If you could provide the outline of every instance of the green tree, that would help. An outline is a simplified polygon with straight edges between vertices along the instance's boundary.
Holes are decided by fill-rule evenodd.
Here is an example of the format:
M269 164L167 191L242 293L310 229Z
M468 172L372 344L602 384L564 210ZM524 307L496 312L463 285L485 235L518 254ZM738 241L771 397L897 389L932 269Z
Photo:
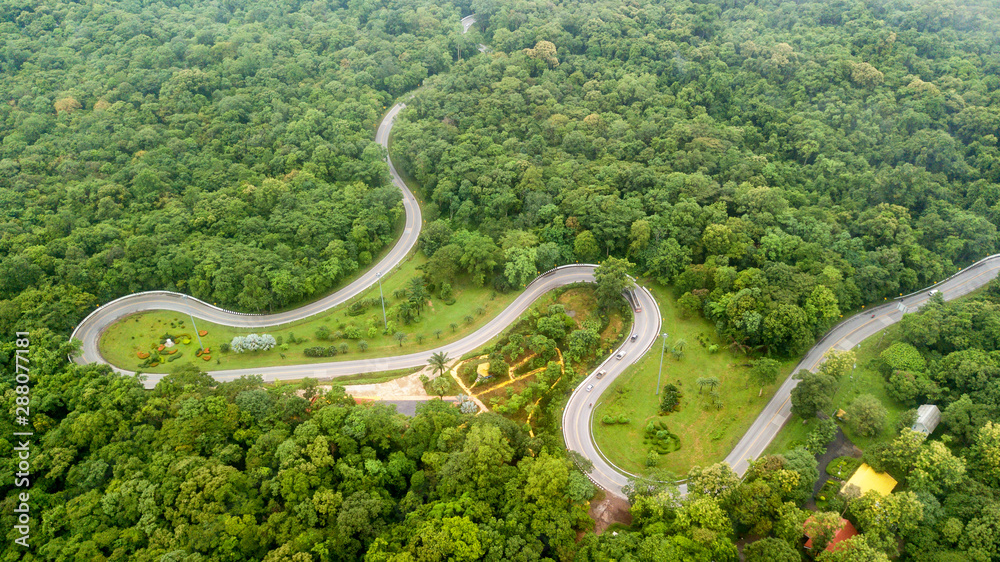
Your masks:
M816 416L817 411L828 411L832 405L832 400L837 388L837 381L830 375L802 370L794 375L794 379L799 381L791 392L792 412L805 419L810 419Z
M458 232L454 235L453 240L463 251L460 263L472 276L474 283L478 286L484 285L486 277L497 267L499 250L492 238L482 234L463 230Z
M573 247L576 256L578 260L584 263L593 263L600 257L600 248L597 243L596 239L591 231L586 230L581 232L576 236Z
M922 448L916 458L912 460L912 469L907 480L912 490L923 490L939 495L952 490L964 480L966 473L966 463L962 458L956 456L940 441L932 441Z
M804 526L805 534L812 538L812 548L814 552L823 552L843 525L839 514L834 512L819 512L806 521Z
M537 252L535 248L514 247L505 251L506 262L505 269L505 275L509 283L516 288L520 288L524 286L537 275L535 261L536 263Z
M982 482L994 488L1000 486L1000 425L989 421L977 431L969 456L973 475Z
M686 345L686 340L678 339L673 344L670 349L670 352L674 355L675 359L679 361L683 357Z
M852 429L860 435L869 436L878 435L883 430L888 413L886 409L877 398L870 394L861 394L847 408L848 421Z
M426 522L416 534L409 548L415 560L428 562L449 560L464 561L480 560L485 552L479 538L479 528L475 523L466 517L449 517L439 520Z
M760 386L762 391L763 387L776 382L779 373L780 363L773 359L764 357L754 360L748 374L748 383Z
M820 552L816 559L819 562L889 562L890 558L883 552L872 546L866 535L857 535L846 540L839 542L836 550Z
M783 540L769 537L757 540L747 545L743 551L746 562L801 562L801 556L796 549Z
M632 281L629 277L627 271L634 265L626 260L611 257L607 259L595 269L594 275L596 282L596 291L599 307L603 310L608 310L616 306L620 301L622 292L633 287Z
M719 462L703 469L699 466L692 467L687 476L689 493L697 495L704 495L720 499L725 502L740 485L740 478L727 463Z
M393 338L397 341L398 345L401 347L404 341L408 340L408 334L404 332L398 331L393 334Z
M895 342L880 353L880 358L885 365L887 373L899 370L917 372L921 372L925 370L926 366L926 362L915 347L905 342Z
M441 375L429 381L431 388L435 394L442 396L450 390L451 386L451 380L442 375Z
M924 506L913 492L908 491L896 492L884 497L876 491L870 491L859 498L851 502L849 508L858 521L859 530L864 533L873 547L893 556L897 554L897 538L901 538L905 541L918 526L924 515Z
M950 433L954 435L964 443L972 444L979 427L983 426L988 419L988 415L984 406L973 401L968 394L963 394L959 399L949 404L942 413L941 420Z
M829 375L838 380L852 371L856 362L856 354L851 350L846 351L832 349L824 353L823 360L819 367L819 372Z
M435 352L430 356L429 363L436 375L440 375L445 372L447 363L449 359L447 352Z

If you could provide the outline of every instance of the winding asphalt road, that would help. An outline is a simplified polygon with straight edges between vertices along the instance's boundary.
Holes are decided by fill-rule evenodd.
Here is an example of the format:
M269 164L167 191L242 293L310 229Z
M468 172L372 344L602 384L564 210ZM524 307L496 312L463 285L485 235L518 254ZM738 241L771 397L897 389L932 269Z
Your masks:
M928 301L932 290L940 291L945 300L951 300L967 294L985 285L997 276L1000 269L1000 253L983 259L929 288L886 303L850 317L833 328L807 353L792 373L805 369L815 371L821 362L824 354L831 349L848 350L887 327L901 320L903 315L917 310ZM790 376L783 383L758 417L725 460L741 476L747 471L748 459L757 459L771 442L791 415L790 392L798 382Z
M296 309L276 314L258 315L228 311L183 294L165 291L153 291L124 296L98 308L83 320L71 336L82 341L81 354L74 360L81 363L106 362L99 352L98 341L103 330L123 316L148 310L171 310L223 325L254 328L274 326L302 319L342 304L374 284L378 275L387 273L402 261L415 245L422 226L421 212L416 200L387 158L392 181L402 191L406 220L401 239L379 263L346 287L326 297ZM208 374L220 381L232 380L244 375L259 374L267 381L307 378L325 379L366 372L375 372L425 366L432 353L442 351L456 357L480 348L503 331L538 298L554 288L577 282L593 282L594 265L568 265L553 269L537 277L513 303L479 330L460 340L433 350L394 357L248 369L214 371ZM619 349L580 384L571 395L563 414L563 433L567 447L582 454L595 464L589 476L599 486L618 496L631 475L605 460L594 442L591 430L593 407L619 374L645 354L656 341L662 327L658 304L648 290L638 286L634 295L643 312L636 312L633 333L638 335L635 342L628 338ZM928 295L926 290L850 318L835 327L808 353L796 369L815 369L826 351L832 348L847 349L900 319L905 312L913 311L926 302ZM790 416L790 392L796 382L789 376L726 460L741 475L746 471L748 459L758 458ZM936 286L946 299L957 298L989 282L1000 271L1000 254L983 259ZM376 141L386 148L394 119L406 105L399 103L388 112L376 131ZM146 374L145 387L153 388L164 375ZM463 33L475 22L474 15L462 19ZM600 380L595 377L600 370L608 371ZM619 351L625 352L621 360L615 358ZM134 373L114 367L124 375Z

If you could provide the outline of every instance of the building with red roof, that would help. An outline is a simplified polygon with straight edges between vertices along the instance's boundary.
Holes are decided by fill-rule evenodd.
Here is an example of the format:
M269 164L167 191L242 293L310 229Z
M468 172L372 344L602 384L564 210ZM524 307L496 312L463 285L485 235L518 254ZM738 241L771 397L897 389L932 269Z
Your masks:
M841 518L841 527L824 550L833 552L839 549L838 543L857 535L857 531L851 522L845 518ZM804 545L806 549L811 549L813 540L806 532L808 539ZM812 516L806 522L805 526L812 520Z

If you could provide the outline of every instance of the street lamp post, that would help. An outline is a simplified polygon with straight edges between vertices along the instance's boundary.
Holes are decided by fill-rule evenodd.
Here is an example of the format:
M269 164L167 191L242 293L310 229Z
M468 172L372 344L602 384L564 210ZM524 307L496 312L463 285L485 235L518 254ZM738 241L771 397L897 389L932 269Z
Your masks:
M198 340L200 349L204 349L204 347L200 338L200 334L199 333L193 317L189 312L189 316L192 322L195 334Z
M382 291L381 278L382 273L378 272L376 275L379 284L380 292L380 299L382 307L384 324L384 328L387 329L387 321L384 302L384 296Z
M662 335L661 356L659 369L657 382L655 395L658 395L659 391L662 371L663 360L665 349L665 342L668 336L668 333L663 333Z
M191 320L193 328L199 344L199 349L205 349L200 338L200 334L199 333L192 314L189 312L189 317ZM183 299L187 300L188 296L183 294Z

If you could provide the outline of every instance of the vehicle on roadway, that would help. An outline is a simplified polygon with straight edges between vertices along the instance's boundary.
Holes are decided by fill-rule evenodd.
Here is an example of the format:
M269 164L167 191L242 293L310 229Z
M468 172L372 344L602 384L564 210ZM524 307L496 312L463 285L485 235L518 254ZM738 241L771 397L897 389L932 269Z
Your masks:
M940 290L936 289L932 289L934 290L929 291L928 296L933 296L936 294L940 292Z
M630 338L630 341L636 341L638 334L632 334Z
M599 379L603 377L606 373L606 370L601 370L596 374L596 378Z
M625 350L618 352L615 357L616 357L617 360L620 360L625 356L626 352Z
M591 384L586 387L586 391L589 392L595 387L593 386L595 385Z

